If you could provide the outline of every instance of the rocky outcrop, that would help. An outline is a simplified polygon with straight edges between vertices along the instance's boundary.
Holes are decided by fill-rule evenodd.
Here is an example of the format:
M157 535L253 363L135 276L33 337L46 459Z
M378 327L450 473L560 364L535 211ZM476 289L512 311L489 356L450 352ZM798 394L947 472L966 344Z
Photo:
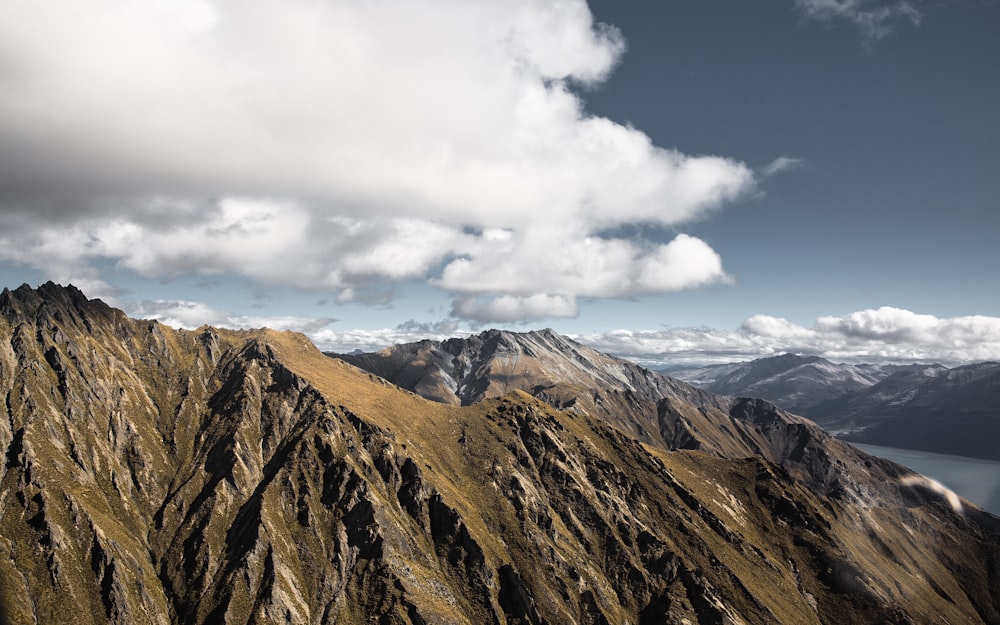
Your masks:
M0 623L326 624L787 623L999 623L1000 527L996 518L973 508L960 515L938 496L902 485L903 468L862 455L842 456L823 439L796 438L802 425L769 405L720 403L727 411L694 418L703 408L669 400L700 448L676 449L650 444L587 410L560 410L518 390L464 407L433 403L320 353L300 335L267 331L177 330L126 316L69 288L46 285L37 290L24 287L0 295L0 389L7 408L0 429L5 455L0 481ZM730 445L749 453L727 458Z

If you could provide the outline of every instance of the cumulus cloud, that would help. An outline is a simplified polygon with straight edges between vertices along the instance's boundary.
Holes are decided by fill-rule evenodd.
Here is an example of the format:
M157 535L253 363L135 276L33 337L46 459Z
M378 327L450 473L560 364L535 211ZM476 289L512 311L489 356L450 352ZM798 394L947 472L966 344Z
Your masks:
M547 317L575 317L578 313L576 300L572 296L562 295L535 294L527 296L519 296L505 295L487 298L467 297L456 299L451 312L454 316L483 323L514 323L528 319L535 319Z
M443 341L450 338L468 336L473 332L455 327L441 327L436 324L417 324L416 328L408 322L395 327L369 330L353 329L337 330L331 327L308 335L322 351L338 353L367 352L377 351L393 345L428 340Z
M576 297L622 297L688 288L726 279L716 253L690 236L664 245L612 239L599 235L625 223L677 226L754 190L755 174L743 163L717 156L692 156L655 146L641 130L586 113L576 89L597 87L618 64L626 43L615 27L595 23L585 1L492 1L414 0L407 2L220 1L40 0L26 4L0 0L0 258L40 268L59 281L91 284L97 296L112 292L101 268L125 269L149 278L232 273L257 281L337 294L340 301L386 302L398 281L427 280L457 295L455 310L483 320L492 309L500 320L518 308L526 315L562 316L575 307ZM598 288L562 259L584 260L597 274Z
M639 244L631 241L603 238L565 227L537 226L518 236L510 232L489 233L477 242L477 250L471 256L454 260L445 267L437 284L450 291L475 296L456 299L454 312L457 316L482 321L510 322L519 319L537 319L543 317L574 317L577 313L576 297L616 298L655 293L665 293L730 280L723 269L721 257L701 239L682 234L665 244ZM505 295L489 297L497 292Z
M398 325L395 329L400 332L410 332L421 335L450 336L456 336L460 334L460 323L454 319L447 319L436 322L419 322L414 319L411 319Z
M858 362L938 362L949 364L1000 359L1000 318L983 316L940 318L891 307L884 307L835 316L822 316L810 327L804 327L782 318L765 315L750 316L738 329L676 328L642 331L620 330L576 337L598 349L651 365L683 363L701 364L740 361L787 353L818 355L835 361Z

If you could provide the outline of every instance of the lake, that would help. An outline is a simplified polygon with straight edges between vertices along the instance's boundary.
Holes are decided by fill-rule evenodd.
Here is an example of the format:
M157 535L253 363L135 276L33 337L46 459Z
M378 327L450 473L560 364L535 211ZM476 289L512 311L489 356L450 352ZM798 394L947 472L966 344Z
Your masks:
M962 497L995 514L1000 515L1000 462L966 457L940 454L918 450L900 449L865 444L851 443L856 447L868 453L888 459L934 479L951 489Z

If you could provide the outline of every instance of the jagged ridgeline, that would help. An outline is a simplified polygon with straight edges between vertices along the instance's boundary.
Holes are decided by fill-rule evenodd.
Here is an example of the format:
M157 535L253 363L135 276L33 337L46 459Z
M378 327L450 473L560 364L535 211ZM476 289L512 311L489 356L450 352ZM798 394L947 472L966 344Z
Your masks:
M445 404L425 399L343 361L323 356L302 335L269 331L174 330L154 322L134 320L73 288L48 284L34 290L26 286L0 294L0 386L7 413L0 425L4 462L0 482L0 623L311 624L626 624L1000 623L1000 520L969 505L960 514L935 493L900 485L906 470L856 451L765 402L719 398L580 347L552 333L482 335L479 361L454 353L446 362L477 366L480 389ZM474 380L453 370L437 379L459 391ZM400 357L401 371L431 370L429 362ZM412 353L429 357L451 348L428 344ZM563 370L538 364L549 358L563 363Z

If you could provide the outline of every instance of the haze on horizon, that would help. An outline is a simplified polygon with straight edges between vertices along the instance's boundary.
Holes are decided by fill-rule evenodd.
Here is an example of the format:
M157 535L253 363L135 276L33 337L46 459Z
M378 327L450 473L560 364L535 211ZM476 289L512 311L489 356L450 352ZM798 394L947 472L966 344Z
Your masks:
M792 351L840 361L937 361L947 364L1000 358L1000 255L996 251L1000 108L1000 3L989 1L928 2L792 0L756 7L732 0L639 7L609 2L363 2L174 0L42 0L28 4L0 0L0 275L5 286L56 280L142 316L178 326L265 326L302 330L324 349L348 351L496 328L552 327L602 350L651 363L732 361Z

